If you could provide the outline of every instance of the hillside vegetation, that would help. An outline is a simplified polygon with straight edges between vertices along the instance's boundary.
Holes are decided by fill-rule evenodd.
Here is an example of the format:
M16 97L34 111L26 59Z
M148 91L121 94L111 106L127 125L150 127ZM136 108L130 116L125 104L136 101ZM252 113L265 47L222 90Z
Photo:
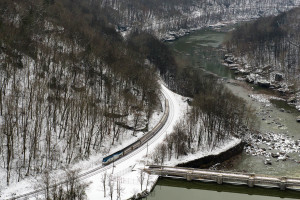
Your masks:
M105 153L128 132L135 136L135 130L142 129L147 130L147 124L152 113L159 103L159 88L154 67L145 63L145 57L129 45L106 20L106 11L87 1L64 0L60 1L42 0L21 1L1 0L0 5L0 147L0 166L6 173L6 183L9 184L11 180L18 181L26 176L39 174L46 170L58 169L76 161L87 158L94 152ZM132 127L133 131L126 130L116 124L126 124Z
M151 31L161 38L167 37L175 32L179 31L179 35L192 28L206 27L221 22L238 21L254 19L263 16L275 15L293 8L300 5L300 0L291 0L287 1L277 0L255 0L251 1L247 0L162 0L164 1L156 0L98 0L101 7L110 10L109 15L109 19L113 21L119 28L122 31L129 29L135 29ZM180 29L186 29L181 31Z
M170 143L172 145L171 152L176 150L176 155L183 155L190 151L192 146L213 148L223 140L233 136L240 137L248 130L252 128L253 120L250 110L244 101L236 97L215 80L203 76L197 71L179 66L167 46L150 33L139 29L134 30L124 39L116 30L119 22L115 14L116 10L104 6L102 1L62 0L31 0L26 2L19 0L0 0L0 145L0 174L4 177L7 185L31 176L36 176L47 171L64 168L81 160L87 159L93 154L103 155L108 153L113 145L125 138L134 137L137 131L147 131L149 120L155 110L161 111L158 77L159 73L172 90L194 99L190 102L193 107L190 113L175 132ZM133 1L132 8L139 10L138 1ZM152 8L163 3L154 0ZM170 1L166 1L164 6L170 6ZM177 5L184 5L179 0Z
M271 82L271 86L281 92L290 93L298 93L300 86L300 34L299 36L300 26L299 22L300 18L300 8L296 8L292 10L281 14L277 16L261 18L253 22L243 24L236 28L230 35L226 45L229 51L239 58L241 64L253 77L258 75Z

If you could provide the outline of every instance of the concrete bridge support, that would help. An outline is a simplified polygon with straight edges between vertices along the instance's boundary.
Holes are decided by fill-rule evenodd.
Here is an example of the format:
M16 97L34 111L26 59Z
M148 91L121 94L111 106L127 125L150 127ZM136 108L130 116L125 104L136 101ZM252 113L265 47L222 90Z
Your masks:
M280 190L285 190L286 188L286 182L282 181L280 184Z
M222 175L218 175L217 178L217 183L219 184L223 184L223 176Z
M187 172L186 177L187 182L188 181L192 181L193 177L192 178L192 173L191 172Z
M252 187L250 188L254 187L255 179L255 174L250 174L249 178L247 183L249 187Z
M254 178L249 178L248 181L248 185L250 188L254 187Z
M280 190L285 190L286 188L286 180L287 178L286 177L282 177L281 180L280 185L279 186Z

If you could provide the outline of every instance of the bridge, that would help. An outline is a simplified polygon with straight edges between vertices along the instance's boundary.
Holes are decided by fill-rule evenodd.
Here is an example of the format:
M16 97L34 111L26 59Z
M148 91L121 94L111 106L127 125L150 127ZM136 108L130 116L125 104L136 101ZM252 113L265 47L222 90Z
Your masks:
M219 171L199 169L192 168L172 167L166 166L150 165L143 170L149 174L163 176L161 177L180 178L185 179L189 181L195 180L207 182L215 182L219 184L227 183L237 185L247 185L250 187L258 186L268 188L278 188L282 190L288 189L300 191L300 178L279 177L273 176L261 175L250 173L244 173L224 171Z

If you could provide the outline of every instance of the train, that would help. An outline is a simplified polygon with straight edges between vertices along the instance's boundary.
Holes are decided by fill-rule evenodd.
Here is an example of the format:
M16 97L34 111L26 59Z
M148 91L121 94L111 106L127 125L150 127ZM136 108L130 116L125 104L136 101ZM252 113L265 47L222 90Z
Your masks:
M169 112L169 102L165 97L165 111L163 116L159 123L150 131L139 139L130 145L114 153L107 156L102 159L102 164L105 165L109 165L109 164L114 162L124 156L129 154L147 142L159 131L160 131L163 126L166 122L168 118Z

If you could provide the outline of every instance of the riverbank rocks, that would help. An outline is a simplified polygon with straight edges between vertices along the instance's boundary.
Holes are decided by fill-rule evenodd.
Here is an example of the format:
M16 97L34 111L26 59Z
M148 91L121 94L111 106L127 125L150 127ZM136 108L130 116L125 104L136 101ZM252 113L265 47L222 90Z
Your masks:
M297 100L296 96L292 96L286 101L289 103L296 103L297 101Z
M150 193L146 190L143 191L143 192L135 194L133 197L129 198L129 200L137 200L142 199L148 196L149 194Z
M270 89L277 92L289 103L296 107L300 112L300 89L296 90L292 85L288 85L285 77L284 73L281 72L274 69L274 66L268 65L264 66L256 65L250 65L244 57L236 57L232 53L228 53L224 55L222 64L232 71L236 74L235 79L241 81L245 81L249 83L257 85L261 87Z
M271 83L268 81L264 79L261 79L257 81L257 84L262 87L269 88Z
M266 165L272 165L272 163L270 159L266 159L264 163Z
M163 36L162 40L165 41L173 41L177 39L186 35L190 34L191 31L187 29L181 29L178 31L170 31Z
M275 76L275 81L278 81L279 82L283 80L283 75L279 73L276 73Z
M251 73L250 74L246 76L246 81L250 83L254 83L256 80L258 76L257 74Z
M257 156L262 156L266 158L264 161L266 165L270 165L270 164L267 159L270 159L272 163L272 159L276 159L276 162L283 161L291 160L295 160L295 153L299 153L300 151L300 140L295 140L285 134L265 133L267 134L252 134L248 140L248 145L245 145L245 151L248 155Z
M233 58L227 58L226 60L225 58L225 62L228 64L233 64L234 63Z
M249 75L250 73L251 72L247 69L238 69L240 70L236 73L243 75Z
M280 155L279 154L271 153L271 156L274 158L278 158Z
M233 55L232 53L229 53L224 55L224 59L230 58L234 56Z
M228 65L230 69L231 70L238 70L239 66L239 64L230 64Z

